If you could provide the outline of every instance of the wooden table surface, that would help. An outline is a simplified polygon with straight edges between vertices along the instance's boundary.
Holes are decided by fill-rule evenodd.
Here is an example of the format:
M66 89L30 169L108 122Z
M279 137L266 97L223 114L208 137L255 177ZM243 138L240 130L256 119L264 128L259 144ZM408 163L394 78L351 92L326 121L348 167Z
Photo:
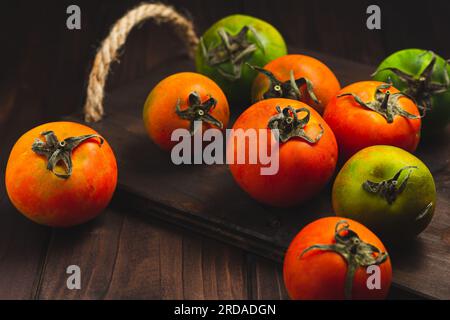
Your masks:
M9 32L16 15L10 14L0 21L0 35L7 45L0 59L0 118L0 243L0 299L133 299L287 299L283 283L280 264L259 257L244 250L206 238L129 210L126 203L117 198L100 217L85 225L69 229L53 229L37 225L24 218L10 203L5 191L4 170L10 150L20 134L39 124L57 119L81 109L85 89L83 84L95 49L97 39L105 34L104 28L89 36L51 27L59 24L64 25L64 18L48 15L46 21L31 28L25 23L15 24L14 32ZM166 34L163 38L160 30L150 24L145 31L132 32L127 44L127 52L120 65L113 68L113 77L109 84L110 89L144 74L160 63L162 58L179 49L172 33L162 28ZM70 265L78 265L81 269L81 290L68 290L66 268ZM38 6L33 10L24 10L23 4L16 7L24 21L32 21L39 14L45 15L45 10ZM415 294L400 288L392 288L391 298L418 298ZM103 25L108 26L122 13L107 16L105 9L103 17L90 16L89 21L103 19ZM167 46L148 45L148 33L154 35L150 43L158 43L163 39ZM219 12L221 16L229 12Z

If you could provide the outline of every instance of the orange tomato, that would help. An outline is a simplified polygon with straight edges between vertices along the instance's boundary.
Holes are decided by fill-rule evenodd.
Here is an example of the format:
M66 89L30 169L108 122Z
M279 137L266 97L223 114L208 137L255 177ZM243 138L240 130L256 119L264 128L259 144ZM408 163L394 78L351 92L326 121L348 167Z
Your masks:
M204 76L196 73L184 72L172 75L164 79L156 85L149 95L145 103L143 111L143 120L149 136L159 147L165 150L170 150L178 141L171 141L172 132L176 129L182 128L194 131L192 126L194 120L202 121L203 130L211 127L223 129L227 126L229 119L229 108L227 100L223 92L215 82Z
M281 84L272 82L266 74L260 73L253 82L252 91L252 97L253 101L258 101L266 98L265 94L273 98L287 98L299 100L309 105L321 114L328 103L340 89L340 84L333 72L322 62L312 57L304 55L294 54L292 55L285 55L270 62L263 68L271 73ZM293 74L293 79L295 79L300 93L300 97L292 91L291 76L291 71ZM307 89L307 81L312 85L311 89L316 99L313 98Z
M340 300L345 298L358 299L383 299L387 297L392 279L392 269L390 259L382 242L371 231L361 224L355 221L338 217L326 217L310 223L297 234L291 243L285 256L283 272L285 285L289 295L292 299L315 300ZM357 265L353 276L348 278L348 283L346 277L349 270L349 264L343 255L335 251L336 244L340 245L342 250L355 258L359 255L359 258L364 259L367 263ZM377 264L379 268L379 287L370 289L367 283L376 285L376 281L369 279L372 273L367 273L367 265ZM366 245L373 245L372 249ZM317 245L321 247L312 247Z
M362 81L350 85L340 90L337 95L330 101L325 110L324 119L332 129L337 139L342 160L346 160L358 151L367 147L375 145L390 145L398 147L410 152L414 152L419 142L420 136L421 121L419 111L414 102L406 96L402 96L397 89L388 84L376 81ZM357 99L373 108L378 108L380 112L375 111L358 103ZM387 101L383 107L383 100Z
M107 142L92 129L84 125L71 122L52 122L35 127L20 137L14 146L10 154L6 169L5 180L7 192L11 201L20 212L30 219L41 224L59 227L67 227L83 223L95 217L107 206L113 195L117 181L117 166L114 154Z
M318 193L326 184L331 177L334 171L338 154L336 141L332 131L316 111L304 103L294 100L278 98L259 101L242 113L233 126L233 132L228 142L229 154L235 158L228 158L229 167L234 178L241 188L258 201L271 205L285 207L301 203ZM238 143L238 129L243 129L245 133L249 129L258 129L269 130L269 123L274 116L280 117L286 111L289 116L277 124L281 126L295 124L293 129L303 133L306 138L295 136L279 144L279 152L270 156L278 158L278 171L272 175L261 175L261 169L268 166L258 162L253 164L248 161L241 163L237 161L241 148ZM268 132L269 141L261 140L259 134L255 143L245 143L245 156L250 159L250 152L257 152L254 146L258 145L258 151L263 144L272 142L271 136ZM298 120L302 123L296 127L295 123Z

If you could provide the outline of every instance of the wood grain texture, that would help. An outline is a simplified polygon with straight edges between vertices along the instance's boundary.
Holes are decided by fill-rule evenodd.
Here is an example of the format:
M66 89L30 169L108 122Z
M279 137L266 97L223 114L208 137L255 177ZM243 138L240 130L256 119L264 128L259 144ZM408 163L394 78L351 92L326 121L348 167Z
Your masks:
M245 254L240 250L172 228L151 222L145 217L115 209L108 209L101 217L86 225L68 230L54 230L50 243L41 282L38 298L43 299L245 299L247 295ZM79 265L82 275L82 290L69 290L66 286L66 267L72 264Z
M0 202L1 221L0 226L0 299L31 299L35 297L35 293L40 284L40 273L42 262L45 256L49 233L44 227L37 226L23 217L12 207L7 198L4 197Z
M285 288L282 272L282 265L275 264L268 260L254 255L249 254L248 256L249 276L251 280L252 287L250 289L252 299L260 299L264 300L271 299L276 300L289 299L288 295Z

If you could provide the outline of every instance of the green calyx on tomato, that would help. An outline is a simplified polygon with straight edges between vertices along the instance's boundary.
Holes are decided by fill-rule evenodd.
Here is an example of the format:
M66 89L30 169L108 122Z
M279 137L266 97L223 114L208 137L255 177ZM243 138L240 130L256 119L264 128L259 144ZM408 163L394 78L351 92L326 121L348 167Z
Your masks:
M306 85L306 90L309 95L314 102L318 104L319 101L314 93L313 89L313 85L310 80L304 77L299 78L295 79L293 70L290 70L290 80L283 82L276 78L274 74L268 70L257 66L248 65L253 69L259 72L264 75L269 79L270 83L269 88L263 95L264 99L275 98L284 98L302 101L302 94L299 88Z
M416 103L424 116L427 111L432 109L432 103L431 98L433 95L446 92L450 87L450 80L447 72L444 72L444 79L443 84L432 80L433 71L434 71L437 59L436 55L431 51L427 51L421 55L424 55L431 52L431 59L428 64L418 76L413 75L403 71L395 67L386 67L378 70L371 76L374 76L383 71L391 71L402 81L407 85L406 94L414 98ZM444 66L444 70L446 70L449 60L446 60Z
M244 61L258 49L264 50L261 40L256 30L251 26L246 25L236 35L232 35L223 28L218 29L218 34L220 37L222 42L215 47L207 48L202 37L200 40L200 44L202 51L203 57L210 66L216 66L219 73L226 78L232 81L239 79L241 77L242 69ZM227 71L220 66L225 63L229 63L232 67L231 71ZM250 42L246 34L250 31L255 39L255 43Z
M189 130L191 135L195 135L195 121L200 121L208 123L217 127L221 129L224 128L222 122L217 119L210 114L211 112L217 104L217 100L213 97L210 97L207 101L202 102L197 92L194 91L189 94L188 100L189 104L188 109L182 110L180 108L181 101L178 99L175 110L177 115L181 118L190 121L190 125Z
M398 171L392 179L383 180L379 182L374 182L367 179L362 185L364 190L370 193L379 195L386 200L389 205L392 205L397 198L406 188L409 179L412 173L413 169L418 169L418 166L405 166ZM422 218L427 215L433 206L433 202L430 202L420 214L416 218L416 220L420 220ZM404 178L398 187L397 187L401 173L406 170L409 170L407 174Z
M376 88L374 96L374 100L366 103L362 101L360 97L353 93L344 93L337 96L337 97L352 96L359 105L366 108L376 112L383 116L388 123L392 123L396 115L402 116L409 119L418 119L421 118L408 112L402 109L398 104L398 99L402 97L410 98L409 96L401 92L391 94L388 89L393 86L390 84L382 84Z
M383 252L373 245L362 241L356 232L351 230L348 222L344 220L341 220L336 223L334 237L336 243L330 244L315 244L303 250L300 255L301 259L304 254L312 250L331 251L337 253L343 257L347 264L347 269L345 281L345 298L349 301L352 297L352 291L354 278L356 271L359 267L367 267L373 265L379 265L383 263L387 260L388 256L387 252Z
M303 108L295 109L290 106L286 106L282 111L280 106L276 106L277 114L270 118L268 124L268 128L273 129L279 129L279 138L282 143L286 142L290 139L296 137L303 139L310 143L314 144L318 142L321 138L324 132L323 127L319 124L321 131L316 137L317 138L312 138L307 135L304 129L308 123L310 119L310 112L307 108ZM303 118L299 119L297 114L303 112L307 114Z
M383 180L379 182L375 182L368 180L365 181L362 186L367 192L380 195L383 198L390 204L391 204L395 201L399 194L401 194L406 187L408 181L412 172L412 169L417 169L417 166L405 166L398 171L392 179ZM400 175L404 170L409 170L406 176L403 180L398 187Z
M104 142L103 138L96 134L85 135L67 138L60 142L53 131L45 131L40 134L45 137L45 142L37 138L32 145L31 149L37 154L46 156L48 161L47 164L47 169L53 172L58 178L68 179L72 173L72 151L82 143L91 138L98 138L101 146ZM65 167L65 173L60 173L56 171L56 167L61 161Z

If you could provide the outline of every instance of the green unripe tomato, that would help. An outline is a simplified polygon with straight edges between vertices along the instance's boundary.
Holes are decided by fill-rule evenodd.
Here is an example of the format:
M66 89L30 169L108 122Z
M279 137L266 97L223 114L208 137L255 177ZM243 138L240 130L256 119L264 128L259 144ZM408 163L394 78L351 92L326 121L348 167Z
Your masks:
M337 216L346 217L360 222L381 236L384 241L399 242L412 239L426 228L430 222L434 212L436 200L436 190L432 175L424 163L413 155L397 147L380 145L366 148L358 152L347 161L338 174L335 180L332 191L332 205Z
M441 132L450 122L450 67L443 58L430 51L419 49L406 49L396 52L387 57L379 66L372 79L380 81L387 82L391 79L394 87L413 97L424 115L422 122L422 130L425 136L435 135Z
M287 50L285 42L278 30L268 23L254 17L243 15L231 15L220 20L210 27L201 38L196 54L196 67L197 71L213 79L222 89L232 103L246 103L250 101L251 87L253 81L258 73L246 64L262 67L274 59L287 54Z

